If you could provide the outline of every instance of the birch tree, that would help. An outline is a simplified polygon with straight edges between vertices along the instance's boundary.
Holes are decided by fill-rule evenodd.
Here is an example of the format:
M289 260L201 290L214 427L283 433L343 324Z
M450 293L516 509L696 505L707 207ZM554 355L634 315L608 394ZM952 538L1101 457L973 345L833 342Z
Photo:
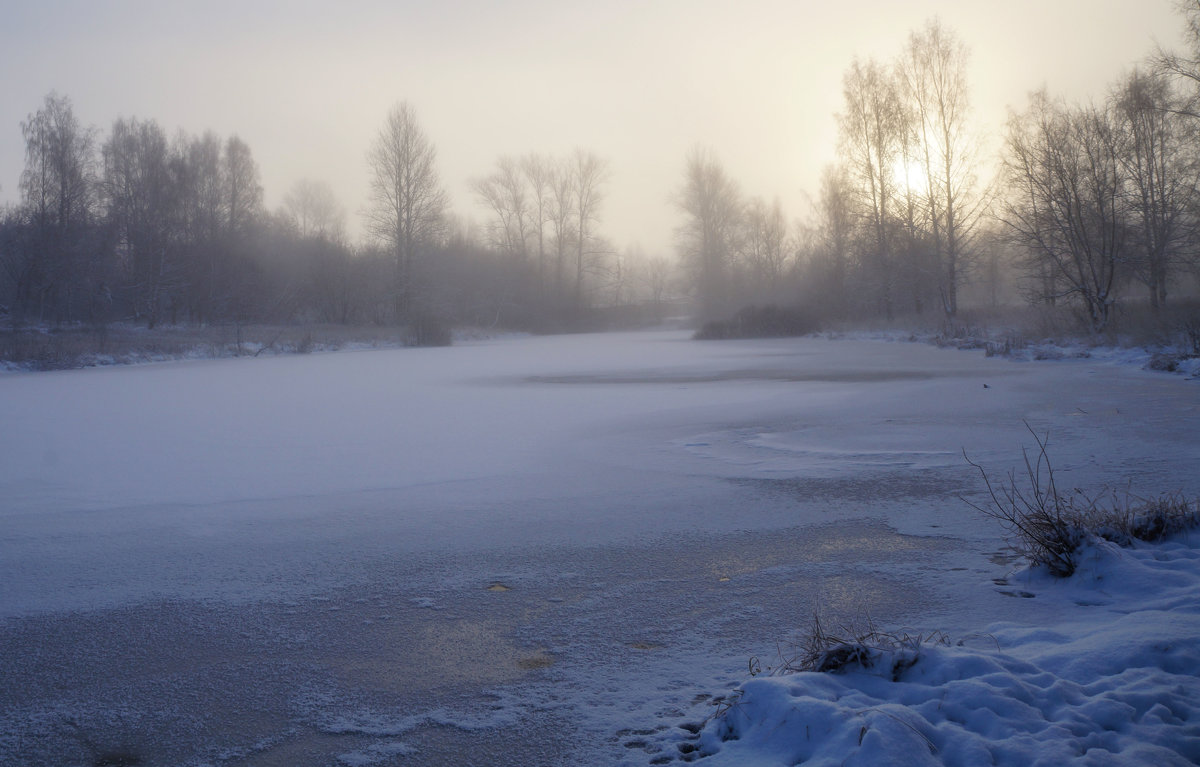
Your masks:
M394 261L393 301L395 320L402 322L411 319L416 309L415 263L419 256L439 239L442 233L447 200L436 169L436 150L419 125L413 107L402 101L390 111L367 155L370 174L369 202L364 214L368 231L389 249Z

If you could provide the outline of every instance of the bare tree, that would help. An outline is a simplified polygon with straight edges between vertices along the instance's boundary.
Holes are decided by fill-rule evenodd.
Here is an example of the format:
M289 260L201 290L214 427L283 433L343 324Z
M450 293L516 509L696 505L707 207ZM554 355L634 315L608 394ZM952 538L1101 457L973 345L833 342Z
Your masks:
M969 57L968 48L935 19L921 31L912 33L898 68L901 83L912 112L912 129L916 139L917 159L925 176L924 205L938 269L935 280L945 314L951 318L956 314L963 262L970 252L972 238L982 213L983 196L977 192L976 164L977 146L969 130L970 104L966 74Z
M520 164L511 157L500 157L492 173L471 183L476 196L494 216L488 227L489 238L492 245L522 265L528 260L528 241L534 228L532 219L536 212L530 210L525 181Z
M683 186L674 197L674 204L684 216L684 221L676 230L676 243L683 261L691 271L699 303L698 312L700 319L709 320L721 317L729 310L726 280L742 219L743 205L739 189L710 150L696 148L689 153L686 160Z
M435 243L441 235L447 200L436 170L436 150L417 123L415 111L407 102L401 102L390 111L367 156L370 172L369 204L364 214L369 232L388 247L394 257L394 315L399 322L410 319L415 310L414 264L422 251Z
M540 294L545 292L547 266L546 259L546 225L550 219L553 197L553 170L551 162L539 154L530 154L521 159L520 167L529 190L530 200L530 213L532 233L536 238L538 289Z
M845 169L840 166L829 166L822 172L821 189L816 208L807 267L810 300L825 314L835 317L844 317L849 307L849 290L858 218L855 208L855 194Z
M755 294L769 296L773 301L783 298L780 294L784 287L784 279L792 255L788 246L788 226L778 197L769 206L763 199L755 197L747 204L742 221L743 232L737 240L743 261L750 268Z
M1195 242L1196 226L1192 212L1196 209L1200 170L1194 150L1196 131L1181 115L1183 105L1167 77L1159 73L1145 73L1134 70L1121 84L1114 94L1114 114L1119 132L1120 148L1119 155L1128 183L1128 202L1136 256L1131 260L1135 275L1149 288L1151 306L1156 313L1165 305L1172 274L1181 266Z
M551 226L555 260L554 265L554 285L556 298L561 302L566 293L566 259L578 234L578 227L574 219L575 203L575 188L569 166L564 161L552 165L549 179L551 196L548 214L548 222Z
M576 249L573 304L576 312L582 311L584 304L584 278L594 259L607 251L598 237L595 229L599 222L599 214L604 197L603 184L608 180L610 173L607 162L588 150L576 149L571 158L571 176L573 196L575 205L574 218L576 226Z
M655 320L660 323L664 318L664 302L674 266L670 259L662 255L656 255L647 259L641 273L644 284L648 292L653 310Z
M615 249L609 262L608 275L608 286L611 296L609 304L614 307L623 307L634 301L633 288L637 266L645 257L639 246L635 245L629 245L622 249Z
M214 132L207 132L195 138L182 134L176 139L174 153L175 170L173 174L179 185L181 223L182 227L181 259L187 271L187 308L192 320L203 323L213 318L220 296L228 292L221 284L227 252L224 233L225 225L222 153L224 144Z
M322 237L333 240L341 239L344 231L345 210L338 202L332 190L326 182L306 178L302 178L296 182L284 197L283 204L288 216L294 222L298 232L303 237Z
M1010 191L1001 214L1013 237L1030 256L1041 299L1053 302L1063 298L1075 301L1082 311L1087 325L1093 333L1104 330L1110 320L1118 269L1126 256L1128 230L1124 205L1124 182L1112 116L1099 107L1071 107L1052 101L1044 92L1033 95L1029 110L1010 119L1005 166Z
M162 320L164 311L179 298L184 277L178 257L177 244L179 240L179 184L172 172L172 160L165 132L156 122L133 119L117 119L102 149L104 167L103 186L108 218L116 234L118 254L128 276L136 316L144 318L151 329Z
M71 316L72 294L82 288L77 277L86 270L88 227L93 218L96 201L95 185L95 130L81 125L75 116L69 99L52 92L45 97L43 107L20 124L26 147L26 164L20 182L22 200L32 227L32 237L22 265L16 291L16 310L19 317L33 312L42 320L51 312L59 319Z
M237 136L232 136L226 141L222 158L226 221L227 231L232 234L243 233L261 212L263 192L259 177L259 170L248 145Z
M251 240L254 227L262 217L263 192L258 167L247 144L237 136L232 136L225 141L222 163L223 210L226 223L224 244L225 258L221 263L226 290L222 296L226 309L239 324L250 315L250 305L258 291L252 281L257 275L252 267Z
M298 241L288 243L290 261L298 259L303 263L304 273L296 275L295 281L301 285L303 308L327 322L348 323L355 308L357 297L353 289L350 250L346 242L344 228L345 212L327 183L305 178L297 181L285 196L283 218L289 225L286 234L287 238L298 236Z
M895 287L897 301L901 292L908 296L916 313L922 314L928 299L936 293L933 289L939 282L936 247L929 233L932 208L922 188L922 179L926 178L923 165L921 138L918 127L918 112L913 102L904 97L903 77L897 66L895 77L897 92L897 157L891 170L891 212L893 236L892 250L893 256L892 282Z
M1175 0L1174 5L1183 19L1185 28L1184 36L1187 49L1186 53L1168 51L1160 47L1153 61L1154 67L1170 76L1182 79L1191 83L1192 96L1181 105L1181 112L1195 118L1200 118L1200 0Z
M895 269L892 241L893 217L892 209L895 192L894 169L901 156L901 144L906 125L896 82L890 72L875 61L862 62L855 60L843 80L845 107L839 118L842 151L849 177L858 200L856 207L865 214L870 234L869 244L866 248L870 264L869 278L873 285L874 299L888 319L893 318Z

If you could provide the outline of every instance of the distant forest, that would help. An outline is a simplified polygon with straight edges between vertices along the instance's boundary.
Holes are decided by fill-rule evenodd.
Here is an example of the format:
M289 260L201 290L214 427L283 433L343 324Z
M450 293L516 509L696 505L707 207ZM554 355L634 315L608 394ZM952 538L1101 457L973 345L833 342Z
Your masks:
M234 323L318 323L409 327L417 343L441 343L449 326L468 325L548 332L655 323L685 306L696 321L727 317L746 306L775 304L833 320L891 319L914 314L954 322L964 303L995 305L1014 299L1071 309L1088 332L1110 330L1120 301L1139 302L1158 314L1177 298L1194 294L1200 262L1200 1L1182 7L1190 46L1185 55L1160 51L1113 85L1103 103L1073 104L1041 91L1009 118L999 161L983 155L970 104L966 46L936 20L913 32L894 61L856 60L844 74L837 163L826 169L813 209L795 221L777 203L746 196L710 149L686 152L682 177L671 198L677 220L675 257L614 247L604 234L604 205L611 173L606 160L583 148L565 156L501 157L471 185L488 218L473 229L454 219L438 173L435 146L407 101L393 107L366 155L371 181L362 243L348 240L344 209L319 179L297 183L277 211L264 208L262 180L250 146L236 136L169 134L156 121L120 118L104 133L79 121L68 97L53 92L21 125L26 154L18 204L0 210L0 320L13 327L124 322L163 325Z

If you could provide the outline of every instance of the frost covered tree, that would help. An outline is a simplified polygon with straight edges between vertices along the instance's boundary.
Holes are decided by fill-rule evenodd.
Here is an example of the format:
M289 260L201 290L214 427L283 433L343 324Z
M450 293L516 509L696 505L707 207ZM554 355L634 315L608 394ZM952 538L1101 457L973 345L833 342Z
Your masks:
M414 108L406 102L400 102L389 112L367 155L370 176L369 201L364 214L368 231L391 251L394 262L394 282L393 286L394 318L401 322L410 320L417 310L416 262L425 250L436 244L442 235L447 199L436 170L436 150L419 125Z

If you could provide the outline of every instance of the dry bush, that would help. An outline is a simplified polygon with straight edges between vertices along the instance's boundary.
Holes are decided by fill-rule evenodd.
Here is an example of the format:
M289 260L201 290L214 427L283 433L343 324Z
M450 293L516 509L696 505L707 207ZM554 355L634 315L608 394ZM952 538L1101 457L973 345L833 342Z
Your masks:
M924 634L881 631L867 618L857 622L828 625L814 612L812 623L793 653L786 655L780 649L778 665L764 668L757 658L750 658L751 675L762 673L781 675L803 672L840 673L857 666L863 669L884 671L894 682L918 661L922 646L929 644L949 645L949 638L940 631Z
M1097 506L1094 516L1090 520L1092 533L1097 537L1125 546L1130 546L1136 541L1155 542L1184 531L1200 526L1200 506L1195 502L1190 502L1180 494L1166 494L1150 500L1127 494L1120 496L1114 493L1105 506Z
M1025 476L1020 483L1015 471L1009 471L1006 483L996 487L982 467L964 456L969 464L979 471L988 492L989 502L981 505L964 499L972 508L998 521L1015 536L1019 551L1035 566L1044 566L1053 576L1068 577L1076 571L1079 548L1089 540L1105 539L1127 547L1137 540L1151 542L1200 525L1200 507L1178 495L1164 495L1148 499L1126 494L1122 497L1112 491L1090 496L1077 489L1069 496L1059 492L1047 450L1048 436L1042 438L1027 425L1038 446L1035 457L1023 449Z
M983 468L964 456L969 464L980 472L990 497L990 504L980 505L967 501L975 509L1000 522L1016 536L1023 554L1035 565L1045 565L1053 575L1067 577L1074 573L1076 566L1075 552L1085 539L1084 531L1080 523L1080 510L1075 503L1058 492L1052 467L1046 451L1047 439L1041 438L1030 429L1038 445L1037 457L1031 460L1028 450L1022 450L1026 473L1025 489L1018 483L1015 471L1009 471L1007 484L996 488Z

